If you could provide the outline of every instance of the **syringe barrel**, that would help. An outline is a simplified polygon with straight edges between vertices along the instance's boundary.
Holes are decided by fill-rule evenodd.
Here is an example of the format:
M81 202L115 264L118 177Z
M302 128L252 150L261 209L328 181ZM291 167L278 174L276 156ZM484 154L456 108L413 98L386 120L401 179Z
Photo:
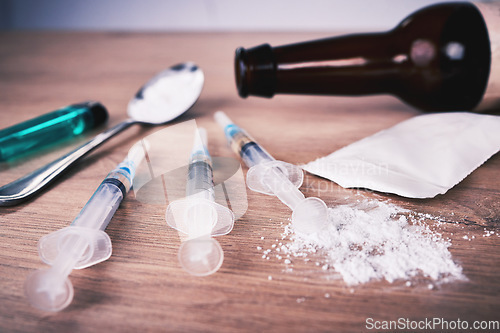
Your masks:
M212 160L207 148L207 134L205 128L201 127L196 130L194 144L191 153L189 161L188 175L186 189L186 196L194 196L198 198L206 199L211 201L215 201L213 177Z
M247 166L250 167L265 162L273 161L275 159L262 147L248 134L242 129L233 123L230 123L224 127L224 132L227 140L234 152L239 155Z
M194 161L189 164L188 175L186 189L186 196L194 196L212 201L215 201L213 177L213 173L211 164L207 159Z
M101 184L73 222L71 225L89 228L103 230L106 228L125 195L127 190L128 190L124 184L115 178L106 178Z
M108 174L90 199L72 223L71 225L103 230L106 228L118 207L132 186L132 182L136 168L144 156L140 146L136 145L131 149L127 158Z
M256 142L252 141L247 143L241 148L240 155L245 164L250 168L255 165L266 162L274 161L274 158L268 153Z

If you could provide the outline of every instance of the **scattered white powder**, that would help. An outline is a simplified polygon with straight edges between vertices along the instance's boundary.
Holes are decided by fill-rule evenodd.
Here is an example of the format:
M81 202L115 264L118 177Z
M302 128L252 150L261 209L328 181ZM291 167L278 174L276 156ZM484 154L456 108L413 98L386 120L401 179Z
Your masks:
M494 231L490 231L485 228L484 230L485 234L484 233L483 237L489 237L495 234L495 232Z
M319 252L326 255L325 261L322 265L322 270L336 270L348 285L353 285L384 279L391 283L396 280L408 280L413 277L422 276L435 281L444 282L465 278L461 267L454 262L448 249L451 243L436 232L430 230L426 224L419 222L419 215L403 209L392 204L372 200L359 203L355 205L342 205L329 209L329 218L327 226L319 233L308 235L293 232L291 225L286 226L284 236L290 238L290 242L281 246L281 253L289 258L296 257L305 257L309 254ZM425 218L437 219L424 214L420 219ZM290 260L286 258L285 263L290 264ZM489 232L484 233L489 236Z

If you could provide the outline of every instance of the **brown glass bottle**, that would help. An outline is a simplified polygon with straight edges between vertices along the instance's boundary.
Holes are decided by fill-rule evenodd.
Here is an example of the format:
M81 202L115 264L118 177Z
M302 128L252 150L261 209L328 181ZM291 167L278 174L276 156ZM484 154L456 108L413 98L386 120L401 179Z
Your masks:
M491 58L490 42L486 25L481 13L474 4L466 3L443 3L424 8L407 17L393 30L382 33L355 34L275 47L265 44L249 49L240 48L236 50L235 65L236 83L240 97L251 95L271 97L278 93L296 94L345 95L393 94L406 102L423 110L443 111L450 110L471 110L480 102L487 85L490 70Z

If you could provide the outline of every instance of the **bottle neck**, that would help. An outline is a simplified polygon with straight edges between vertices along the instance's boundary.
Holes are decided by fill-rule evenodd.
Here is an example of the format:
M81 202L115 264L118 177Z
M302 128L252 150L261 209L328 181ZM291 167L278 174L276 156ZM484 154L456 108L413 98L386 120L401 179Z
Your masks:
M237 85L240 96L245 97L252 95L270 97L277 93L341 95L361 95L393 92L398 73L398 60L391 46L391 33L374 33L350 35L275 47L265 44L246 50L242 48L237 50L235 64Z

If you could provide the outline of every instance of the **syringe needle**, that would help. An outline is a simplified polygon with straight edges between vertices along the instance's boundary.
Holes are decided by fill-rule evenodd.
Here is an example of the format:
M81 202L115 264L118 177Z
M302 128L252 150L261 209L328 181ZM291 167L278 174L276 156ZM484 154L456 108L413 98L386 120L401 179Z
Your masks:
M180 245L178 256L181 266L189 273L196 276L205 276L216 272L223 263L223 252L219 243L212 237L229 233L232 229L234 224L234 215L231 210L215 202L215 197L211 158L206 145L206 132L204 128L199 128L195 135L195 139L189 162L189 167L185 199L177 200L169 204L166 211L166 220L168 225L186 235L187 239Z
M303 171L298 167L291 164L276 160L243 130L232 122L223 111L219 111L215 113L214 117L218 124L223 128L227 140L236 154L240 156L246 165L250 168L247 173L247 184L250 189L260 193L277 196L282 202L292 209L292 223L295 230L304 233L312 233L320 231L326 223L327 215L327 206L321 199L314 197L310 197L306 198L298 189L302 184L303 180Z
M71 303L74 291L71 283L68 277L73 269L82 269L106 260L110 257L112 250L111 240L104 231L121 202L131 187L136 168L145 155L141 144L136 144L131 149L126 159L109 173L71 225L45 236L40 239L38 246L39 255L44 262L52 266L48 269L38 270L29 275L25 283L25 294L32 305L42 310L55 312L63 309Z

